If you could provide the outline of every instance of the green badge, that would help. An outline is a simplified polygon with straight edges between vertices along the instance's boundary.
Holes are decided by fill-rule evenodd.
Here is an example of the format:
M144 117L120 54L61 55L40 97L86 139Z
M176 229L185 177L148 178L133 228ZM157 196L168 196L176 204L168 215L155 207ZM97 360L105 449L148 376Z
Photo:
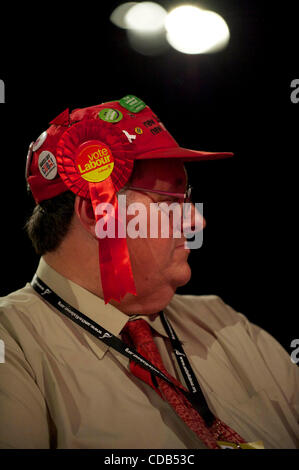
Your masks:
M137 113L143 110L146 106L146 104L140 99L133 95L127 95L119 101L120 105L130 111L130 112Z
M119 122L123 117L123 115L119 110L111 108L104 108L98 113L99 118L107 122L114 123Z

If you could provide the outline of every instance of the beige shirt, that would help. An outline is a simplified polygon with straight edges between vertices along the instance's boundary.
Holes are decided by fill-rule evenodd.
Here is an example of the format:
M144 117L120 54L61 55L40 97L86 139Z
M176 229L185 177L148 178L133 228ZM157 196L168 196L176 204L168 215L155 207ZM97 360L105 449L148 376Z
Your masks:
M128 359L103 343L48 304L28 285L0 300L0 338L5 343L5 362L0 364L0 448L25 448L138 449L201 449L206 447L152 388L131 374ZM268 333L248 321L244 315L236 312L217 296L185 296L175 295L164 312L178 335L213 413L234 429L247 441L263 440L265 448L299 448L299 380L298 367L292 363L288 354ZM89 292L58 274L41 259L37 275L67 302L115 335L119 335L128 319L126 315ZM144 317L158 334L155 339L167 370L184 383L169 341L159 318Z

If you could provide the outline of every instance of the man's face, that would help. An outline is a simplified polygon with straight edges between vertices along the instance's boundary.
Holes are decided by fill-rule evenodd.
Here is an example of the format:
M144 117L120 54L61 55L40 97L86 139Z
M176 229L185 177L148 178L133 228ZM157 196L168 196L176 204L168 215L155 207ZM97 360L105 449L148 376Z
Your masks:
M146 209L145 223L147 227L147 238L136 238L126 237L138 296L146 296L151 294L171 297L177 288L189 282L191 271L187 261L190 251L184 247L185 239L184 235L180 230L180 238L173 238L170 226L170 236L162 239L160 229L158 233L158 238L149 237L151 220L150 215L150 204L157 202L164 202L168 204L178 201L173 197L154 193L132 190L128 189L127 194L127 206L133 203L142 203ZM135 161L133 177L130 183L131 186L169 192L184 193L186 189L187 181L186 173L183 164L180 160L172 159ZM158 211L159 217L159 226L161 223L161 211ZM127 216L128 223L135 217Z

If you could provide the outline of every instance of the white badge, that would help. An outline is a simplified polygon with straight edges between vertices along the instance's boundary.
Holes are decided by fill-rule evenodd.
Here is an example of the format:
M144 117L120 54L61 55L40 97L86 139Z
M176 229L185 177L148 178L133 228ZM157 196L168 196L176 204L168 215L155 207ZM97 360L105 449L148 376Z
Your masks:
M45 141L47 137L47 131L44 131L38 138L34 143L33 146L32 150L35 152L37 150L38 150Z
M122 130L122 131L126 136L130 143L132 143L132 141L136 139L136 135L133 135L129 134L126 130Z
M50 180L54 179L56 177L57 173L57 164L55 156L50 152L46 150L40 153L38 161L38 164L40 172L45 179Z

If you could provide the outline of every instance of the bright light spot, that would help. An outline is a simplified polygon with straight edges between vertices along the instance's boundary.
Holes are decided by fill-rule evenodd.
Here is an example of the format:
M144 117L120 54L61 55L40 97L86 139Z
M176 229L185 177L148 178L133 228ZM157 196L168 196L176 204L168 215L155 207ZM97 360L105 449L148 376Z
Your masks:
M222 17L216 13L198 8L193 6L183 6L173 9L167 16L165 22L165 26L167 33L167 39L171 46L181 52L189 54L196 54L208 52L214 52L223 48L227 45L230 36L228 26Z
M110 21L113 23L118 27L126 29L127 25L125 21L125 16L130 9L135 5L138 3L136 2L127 2L117 7L112 13L110 17Z
M155 3L151 2L142 2L138 3L128 10L124 18L125 23L127 28L137 31L148 33L158 31L164 28L164 24L167 13L165 9L161 6Z

